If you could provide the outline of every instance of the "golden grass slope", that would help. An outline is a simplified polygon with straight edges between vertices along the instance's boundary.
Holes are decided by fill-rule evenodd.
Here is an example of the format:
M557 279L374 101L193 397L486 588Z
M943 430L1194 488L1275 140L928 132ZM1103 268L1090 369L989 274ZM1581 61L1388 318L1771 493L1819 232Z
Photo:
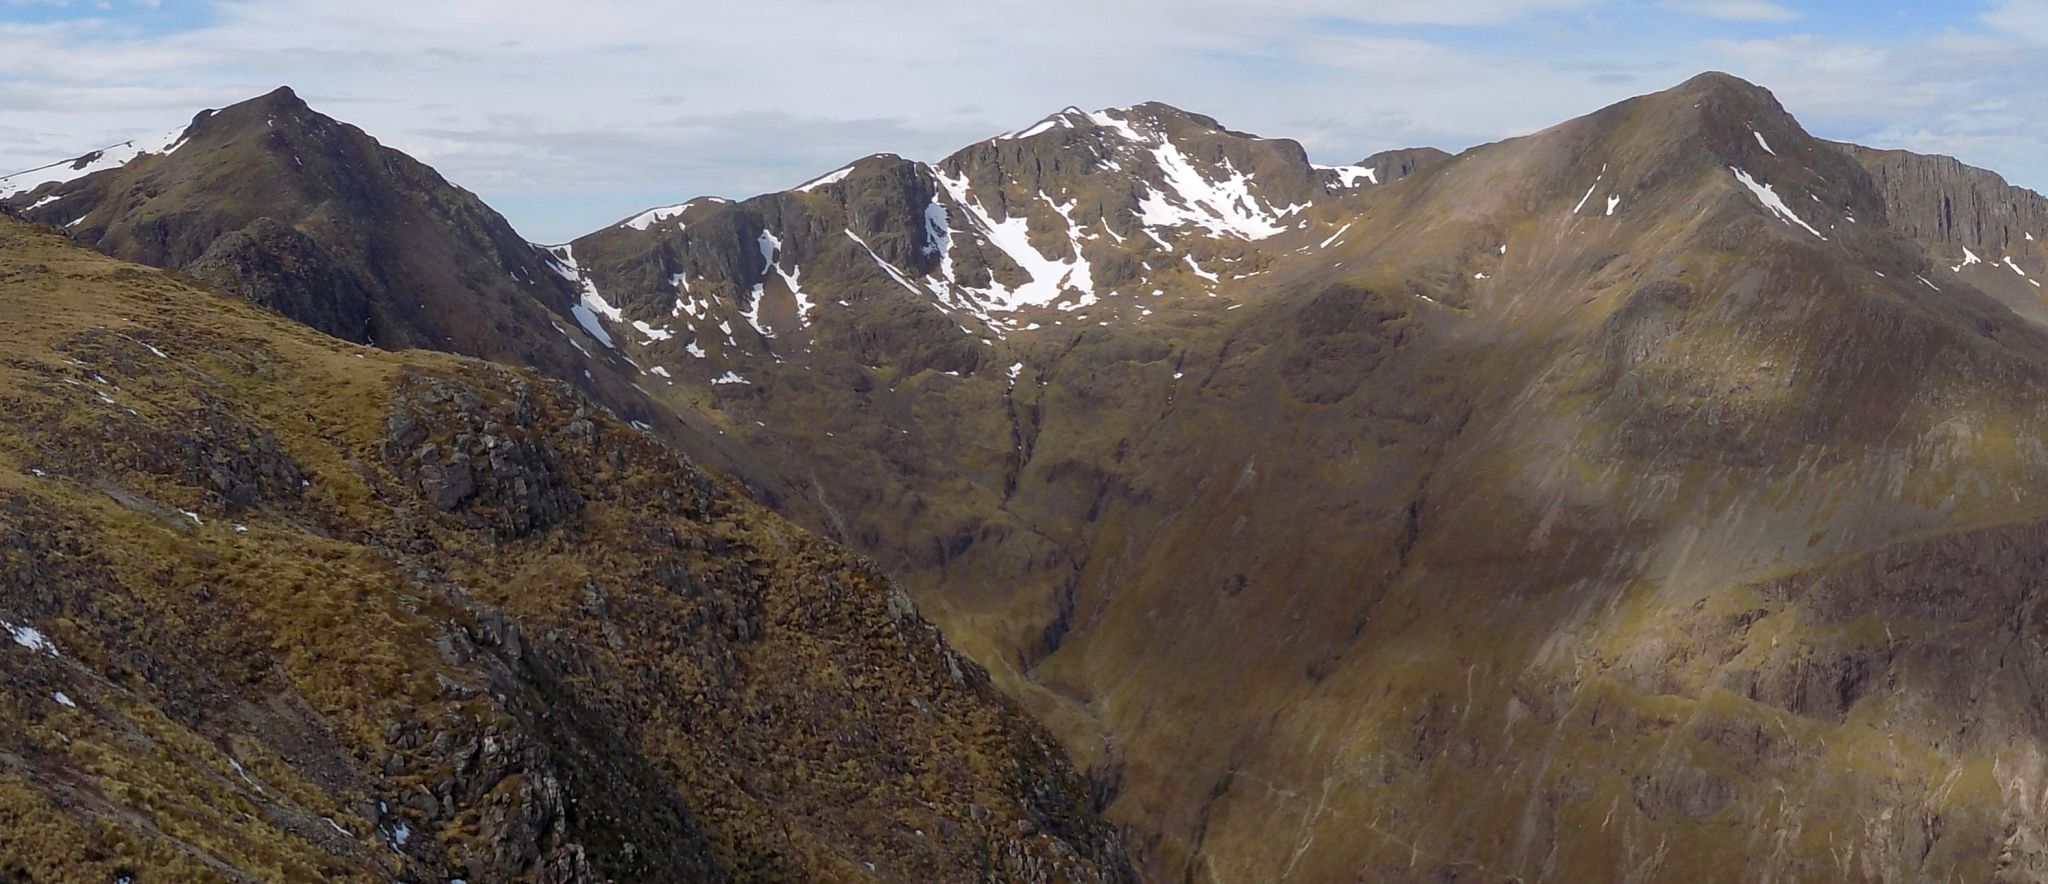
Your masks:
M0 873L38 881L175 880L1119 880L1129 875L1116 836L1098 820L1061 752L938 635L871 565L796 529L561 387L513 371L432 353L384 353L320 337L288 321L0 218L0 622Z

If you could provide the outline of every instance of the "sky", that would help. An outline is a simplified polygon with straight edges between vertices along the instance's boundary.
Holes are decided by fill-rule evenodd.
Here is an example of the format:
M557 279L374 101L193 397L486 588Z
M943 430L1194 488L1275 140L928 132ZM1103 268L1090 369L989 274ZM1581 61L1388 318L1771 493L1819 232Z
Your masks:
M194 114L290 85L317 110L359 126L485 198L531 240L559 243L651 207L706 194L737 198L788 188L875 151L931 160L1072 105L1093 109L1157 100L1214 117L1234 129L1300 141L1318 163L1345 163L1386 148L1428 145L1454 150L1529 132L1709 70L1724 70L1766 86L1817 136L1956 156L2029 187L2048 189L2048 0L1256 0L668 0L0 0L0 175L182 126Z

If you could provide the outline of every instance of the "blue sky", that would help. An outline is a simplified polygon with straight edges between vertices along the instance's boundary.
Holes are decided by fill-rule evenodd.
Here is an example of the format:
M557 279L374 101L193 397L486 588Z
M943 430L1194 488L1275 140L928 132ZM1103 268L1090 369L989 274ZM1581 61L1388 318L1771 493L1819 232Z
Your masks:
M1870 2L1765 0L1263 0L861 0L576 0L0 0L0 172L21 169L182 124L194 113L290 84L316 108L362 127L484 196L531 239L557 242L652 206L703 194L737 197L789 187L872 151L933 159L1071 104L1093 108L1157 99L1213 116L1232 128L1300 140L1319 162L1345 162L1383 148L1427 144L1454 150L1539 128L1713 68L1767 85L1816 135L1956 156L2048 190L2048 63L2048 0Z

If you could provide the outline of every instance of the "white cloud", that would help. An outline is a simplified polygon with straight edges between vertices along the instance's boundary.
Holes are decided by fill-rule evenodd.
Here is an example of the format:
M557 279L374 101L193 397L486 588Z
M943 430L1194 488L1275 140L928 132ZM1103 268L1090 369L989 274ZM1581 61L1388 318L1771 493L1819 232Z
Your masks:
M1767 0L1664 0L1659 5L1676 11L1728 21L1743 22L1787 22L1801 18L1800 12Z
M1998 171L2018 185L2048 190L2048 127L2048 95L2034 86L2048 73L2048 59L2034 46L2008 37L1944 32L1928 38L1890 45L1806 35L1750 41L1715 41L1706 45L1731 72L1772 86L1785 105L1813 132L1835 139L1958 157L1966 163Z
M2003 37L1963 54L1793 36L1711 44L1655 42L1657 7L1604 0L1440 0L1428 3L1289 0L1250 4L1228 0L990 0L986 2L781 0L729 3L634 0L216 0L195 30L143 31L142 13L9 25L0 0L0 169L30 166L173 126L201 107L225 105L290 83L318 109L359 125L504 207L527 235L560 240L651 206L705 193L737 197L788 186L876 150L931 159L1069 104L1097 107L1157 99L1214 116L1234 128L1301 140L1321 162L1351 161L1381 148L1430 144L1451 149L1539 128L1615 100L1672 85L1703 69L1726 67L1779 90L1790 107L1826 135L1984 129L1990 118L1949 120L1959 83L1982 83L2030 64ZM2015 147L1987 135L1970 145Z
M1987 25L2036 42L2048 43L2048 0L1998 0L1979 18Z
M724 3L632 0L217 0L197 30L144 34L117 15L38 25L0 25L0 103L25 137L0 138L0 167L35 165L174 124L201 107L223 105L289 83L319 109L356 124L490 198L559 194L576 207L545 217L514 217L531 236L556 239L652 204L707 192L736 197L801 181L856 156L882 150L931 159L1069 104L1097 107L1158 99L1210 114L1235 127L1301 138L1323 158L1348 161L1373 150L1427 140L1457 147L1584 106L1573 98L1588 76L1540 69L1525 77L1473 50L1455 51L1423 40L1357 37L1370 31L1413 25L1485 28L1588 10L1612 0L1441 0L1422 4L1287 0L1248 4L1226 0L993 0L989 2L788 0ZM589 193L630 194L609 210L566 198ZM1282 125L1306 119L1323 121L1305 132ZM1622 87L1597 89L1601 98L1621 97Z

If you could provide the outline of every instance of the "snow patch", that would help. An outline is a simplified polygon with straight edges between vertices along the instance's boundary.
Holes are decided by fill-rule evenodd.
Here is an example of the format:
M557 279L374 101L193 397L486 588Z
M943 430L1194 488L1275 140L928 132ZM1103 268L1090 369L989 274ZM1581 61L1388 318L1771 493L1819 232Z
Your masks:
M1300 207L1277 210L1261 202L1251 191L1252 176L1237 171L1226 158L1223 163L1224 176L1215 182L1206 177L1169 138L1161 135L1151 154L1161 170L1167 190L1163 193L1148 189L1137 210L1143 224L1149 227L1195 226L1219 235L1229 235L1248 240L1266 239L1288 230L1277 222Z
M853 167L849 165L820 177L794 188L795 192L811 192L818 188L843 181L853 172Z
M181 128L156 138L137 139L120 143L76 158L0 177L0 200L53 183L67 183L97 172L120 167L144 155L169 155L185 144L185 129Z
M950 264L951 227L948 212L938 199L936 192L933 198L924 208L924 219L926 238L924 250L927 255L947 254L946 261Z
M986 288L961 287L981 297L990 312L1012 312L1026 306L1041 306L1051 303L1068 289L1091 293L1093 287L1091 267L1079 253L1078 247L1070 240L1071 257L1048 258L1029 242L1027 219L1017 212L998 222L970 196L966 178L952 178L935 172L935 176L967 217L966 221L1026 273L1028 280L1013 290L992 279ZM949 259L944 268L950 283L961 285L956 279L950 277L951 269Z
M37 629L27 626L18 626L0 620L0 630L5 630L14 643L31 651L40 651L54 657L61 656L53 644Z
M1773 189L1771 185L1760 183L1745 171L1733 166L1729 167L1737 179L1768 209L1786 223L1800 226L1825 242L1826 237L1798 216Z
M574 256L572 244L546 249L552 269L566 280L577 284L579 291L579 302L571 307L572 315L587 333L606 347L616 350L618 346L599 320L600 314L615 321L624 322L623 314L602 297L594 283L581 270Z
M1573 214L1579 214L1596 190L1603 179L1607 166L1603 164L1602 170L1573 209Z
M229 763L234 772L241 778L251 786L256 788L259 793L263 791L261 787L251 778L242 764L236 759L229 757Z
M1125 113L1123 109L1106 109L1102 111L1093 112L1086 115L1089 120L1098 126L1109 129L1128 141L1141 143L1148 140L1125 120L1112 115L1111 110L1117 113Z
M913 293L923 294L927 292L914 284L904 275L892 265L882 259L865 241L862 237L847 228L846 235L862 247L876 264L894 281Z
M1355 187L1358 181L1362 180L1375 185L1380 183L1375 169L1361 166L1315 166L1316 169L1336 173L1339 187L1350 188Z
M1072 128L1074 124L1065 116L1070 113L1078 113L1076 109L1070 108L1047 118L1022 131L1002 136L996 140L1016 140L1030 138L1056 128Z
M651 209L623 222L619 226L644 232L654 225L684 214L697 201L693 200L682 204ZM684 229L684 225L678 225L677 231Z

